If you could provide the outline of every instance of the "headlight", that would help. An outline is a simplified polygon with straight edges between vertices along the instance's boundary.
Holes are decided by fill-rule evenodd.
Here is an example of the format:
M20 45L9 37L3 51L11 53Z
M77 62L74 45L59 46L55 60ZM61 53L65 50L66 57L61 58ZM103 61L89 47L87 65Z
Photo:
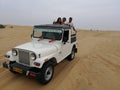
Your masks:
M17 50L13 49L12 50L12 55L17 56L18 54Z
M32 52L30 57L33 61L34 60L36 59L36 55L33 53Z

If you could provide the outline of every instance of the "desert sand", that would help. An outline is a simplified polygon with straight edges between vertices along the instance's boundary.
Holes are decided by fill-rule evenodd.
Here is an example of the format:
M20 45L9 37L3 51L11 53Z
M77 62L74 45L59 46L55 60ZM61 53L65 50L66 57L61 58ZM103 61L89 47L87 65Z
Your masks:
M59 64L55 67L55 72L52 81L46 85L42 85L36 80L32 78L29 78L25 76L21 75L16 75L10 72L9 70L2 67L2 62L6 61L6 58L4 57L5 53L13 47L14 47L23 43L31 41L31 37L30 36L32 32L32 27L26 27L15 26L12 28L8 27L4 29L0 29L0 90L120 90L120 32L108 31L89 31L79 30L77 34L78 46L78 52L74 60L70 62L66 60L65 60Z

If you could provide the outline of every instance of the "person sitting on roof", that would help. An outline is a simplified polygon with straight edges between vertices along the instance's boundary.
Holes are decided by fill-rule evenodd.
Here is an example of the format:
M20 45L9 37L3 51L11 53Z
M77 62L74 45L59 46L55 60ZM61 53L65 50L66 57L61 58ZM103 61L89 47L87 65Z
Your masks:
M66 18L64 16L62 19L62 24L65 25L66 25Z
M73 17L69 17L69 22L65 25L68 25L73 28L74 31L77 32L72 22L73 19L71 18Z
M59 16L56 22L53 22L53 24L62 24L61 20L61 16L60 18Z

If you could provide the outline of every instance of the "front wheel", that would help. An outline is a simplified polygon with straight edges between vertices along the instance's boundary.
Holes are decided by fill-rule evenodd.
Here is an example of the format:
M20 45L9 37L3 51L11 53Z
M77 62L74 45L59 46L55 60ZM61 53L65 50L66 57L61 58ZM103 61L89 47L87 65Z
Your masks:
M68 56L68 60L71 61L75 58L75 48L73 48L70 55Z
M54 73L54 67L52 63L53 62L48 62L44 64L41 70L41 74L40 79L41 84L46 84L51 81L52 78Z

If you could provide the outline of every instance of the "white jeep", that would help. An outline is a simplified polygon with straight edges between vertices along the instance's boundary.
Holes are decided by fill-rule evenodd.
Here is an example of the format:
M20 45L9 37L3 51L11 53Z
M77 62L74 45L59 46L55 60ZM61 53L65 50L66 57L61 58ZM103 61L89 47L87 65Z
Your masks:
M77 51L77 45L76 38L76 34L72 34L73 30L70 26L66 25L56 25L50 24L52 25L40 25L34 26L32 36L31 34L32 41L18 46L13 48L12 49L10 52L9 50L5 56L9 59L9 63L5 62L3 63L3 67L8 68L9 68L10 71L14 73L19 73L24 74L27 76L35 77L39 79L39 80L42 84L46 84L52 79L54 71L54 66L62 61L67 57L69 61L73 60Z

